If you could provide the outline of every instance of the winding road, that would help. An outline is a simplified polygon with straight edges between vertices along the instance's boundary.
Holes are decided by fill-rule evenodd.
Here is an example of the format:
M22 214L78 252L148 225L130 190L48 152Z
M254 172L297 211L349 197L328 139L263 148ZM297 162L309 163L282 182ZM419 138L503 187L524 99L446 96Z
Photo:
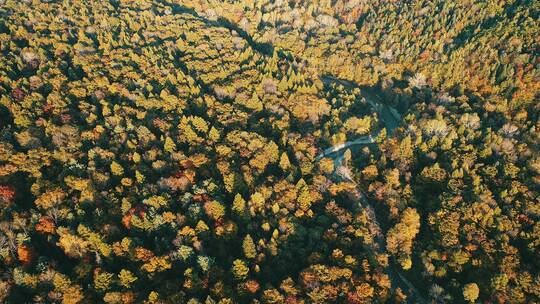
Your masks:
M358 147L374 144L378 133L360 137L352 141L348 141L328 148L318 155L315 160L319 161L323 158L329 158L333 159L336 170L334 176L338 180L356 183L349 174L349 170L343 166L344 152L351 147ZM355 191L351 194L358 203L359 207L365 210L367 216L370 224L368 228L374 237L374 243L367 248L371 254L370 258L374 259L374 252L386 253L384 234L377 220L373 204L366 196L357 184ZM362 95L365 100L377 113L380 119L384 122L386 129L388 135L392 135L394 130L401 123L401 116L395 109L383 103L381 98L378 94L362 90ZM392 282L392 286L398 287L409 295L408 303L428 303L417 288L406 278L400 270L400 266L391 261L387 269L387 274L390 278ZM326 84L337 83L349 89L360 88L357 84L353 82L336 78L331 76L325 76L320 79Z
M378 115L380 120L384 122L387 135L392 136L393 132L399 125L401 121L401 117L397 110L392 107L387 105L382 102L383 98L379 94L362 90L363 99L369 104ZM378 133L362 136L352 141L348 141L344 143L332 146L326 149L314 159L318 161L324 157L329 157L335 159L347 149L356 146L362 146L375 143L375 139ZM349 89L360 88L356 83L349 81L336 78L332 76L324 76L320 78L324 84L337 83Z

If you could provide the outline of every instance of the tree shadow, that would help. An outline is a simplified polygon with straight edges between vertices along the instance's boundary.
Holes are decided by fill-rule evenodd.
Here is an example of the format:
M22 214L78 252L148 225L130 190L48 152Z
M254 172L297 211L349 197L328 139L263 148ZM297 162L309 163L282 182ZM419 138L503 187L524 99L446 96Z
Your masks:
M160 0L159 2L164 5L168 6L172 8L173 13L178 14L189 14L201 20L205 23L210 26L217 27L223 27L235 32L242 38L255 50L267 56L272 56L274 50L274 46L270 43L262 43L254 41L252 37L244 30L239 27L238 25L223 17L220 17L216 20L211 20L205 17L200 15L193 9L180 4Z
M7 107L3 105L0 105L0 131L3 131L3 129L11 125L13 125L14 121L13 117L11 113Z

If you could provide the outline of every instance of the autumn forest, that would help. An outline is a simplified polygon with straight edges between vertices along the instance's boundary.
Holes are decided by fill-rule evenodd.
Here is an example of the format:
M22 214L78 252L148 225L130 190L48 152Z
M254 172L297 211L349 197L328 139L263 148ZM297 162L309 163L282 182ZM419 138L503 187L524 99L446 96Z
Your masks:
M0 303L215 304L438 303L540 303L540 0L109 0L0 0Z

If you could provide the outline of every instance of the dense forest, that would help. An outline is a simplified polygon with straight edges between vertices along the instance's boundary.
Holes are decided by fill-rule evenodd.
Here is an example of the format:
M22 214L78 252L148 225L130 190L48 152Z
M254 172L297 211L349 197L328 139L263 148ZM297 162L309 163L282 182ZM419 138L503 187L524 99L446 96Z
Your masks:
M0 0L0 303L34 303L158 303L221 304L244 303L278 304L361 303L540 303L540 1L530 0L288 0Z

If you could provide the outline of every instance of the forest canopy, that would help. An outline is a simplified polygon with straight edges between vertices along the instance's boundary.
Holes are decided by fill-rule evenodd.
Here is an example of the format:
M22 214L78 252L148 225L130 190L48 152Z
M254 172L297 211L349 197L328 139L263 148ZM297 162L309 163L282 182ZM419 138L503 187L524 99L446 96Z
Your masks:
M540 2L531 0L472 1L413 0L409 1L354 0L103 0L0 0L0 303L106 303L110 304L153 303L225 304L240 303L540 303Z

